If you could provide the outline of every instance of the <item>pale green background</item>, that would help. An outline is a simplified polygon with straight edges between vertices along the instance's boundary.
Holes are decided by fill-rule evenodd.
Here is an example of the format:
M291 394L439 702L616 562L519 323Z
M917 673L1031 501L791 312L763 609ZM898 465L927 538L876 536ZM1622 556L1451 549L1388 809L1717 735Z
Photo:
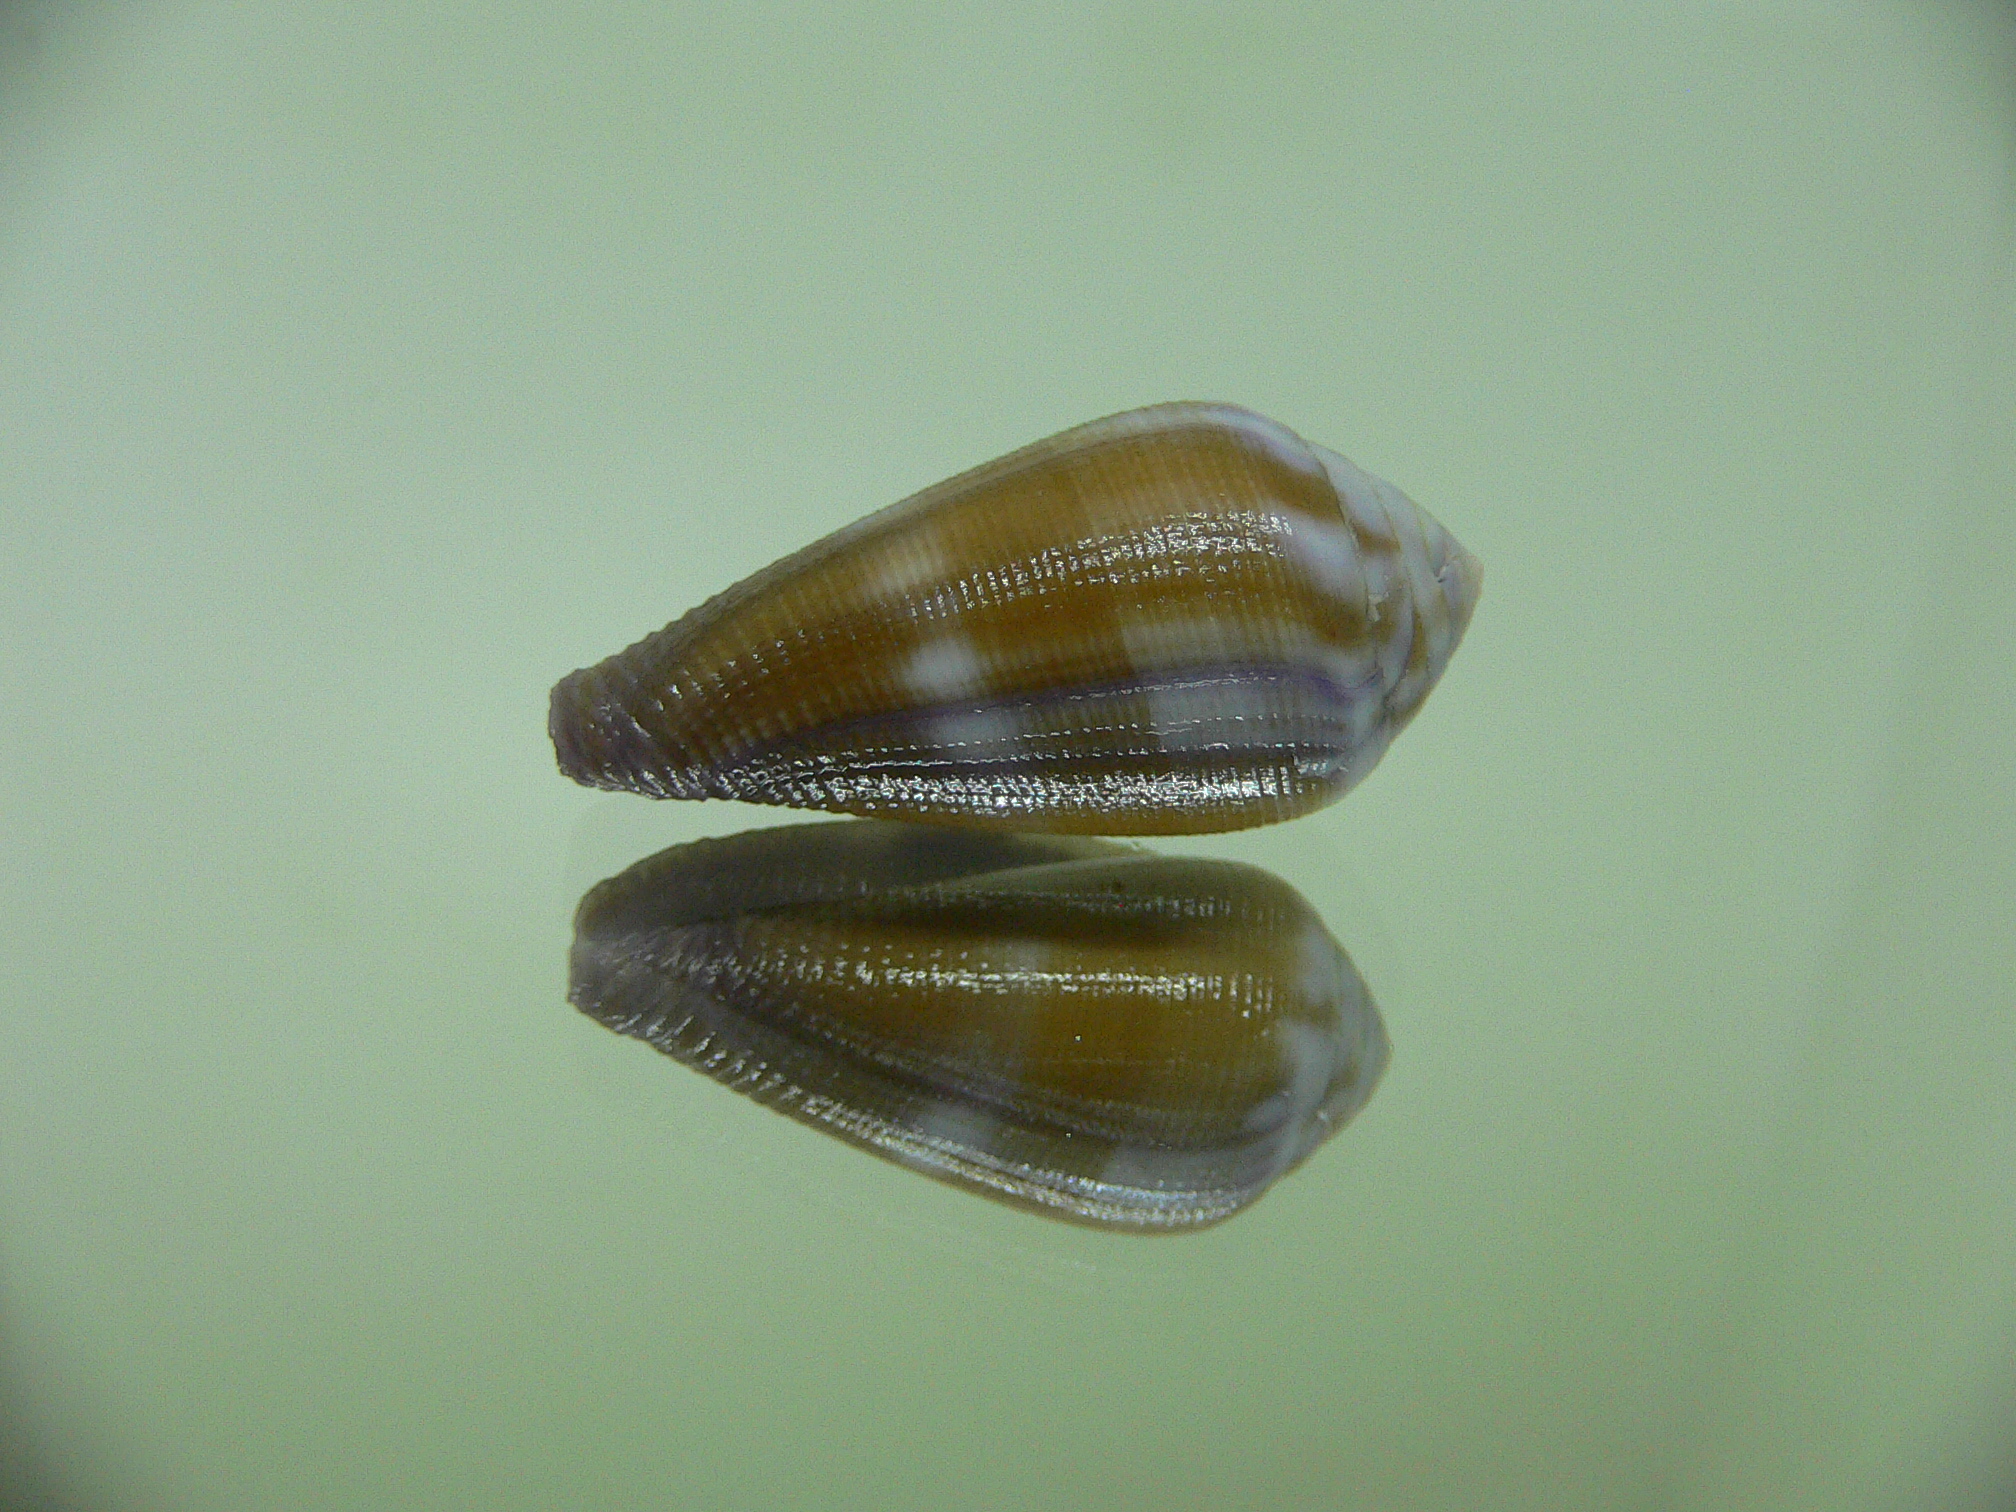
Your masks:
M2016 53L2000 7L1893 3L1256 6L469 6L399 3L0 9L0 1368L1 1464L22 1497L87 1508L1663 1509L2008 1507L2016 1491L2016 173ZM569 909L587 883L660 845L778 817L591 795L556 776L544 728L547 686L780 554L913 489L1073 422L1178 396L1241 401L1389 476L1434 510L1486 563L1484 601L1442 688L1363 790L1305 822L1171 848L1260 861L1301 887L1357 955L1385 1006L1396 1059L1361 1122L1230 1226L1160 1243L1081 1232L990 1206L817 1137L589 1024L563 1002Z

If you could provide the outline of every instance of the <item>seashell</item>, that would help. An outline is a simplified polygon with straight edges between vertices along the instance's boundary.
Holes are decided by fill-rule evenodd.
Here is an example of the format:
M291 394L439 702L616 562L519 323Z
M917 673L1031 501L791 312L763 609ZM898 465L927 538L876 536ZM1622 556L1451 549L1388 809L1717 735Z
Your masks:
M766 830L674 847L592 888L577 910L569 999L588 1015L795 1119L955 1185L1047 1215L1127 1232L1169 1232L1215 1223L1242 1209L1344 1124L1367 1100L1389 1056L1384 1027L1363 980L1305 901L1277 877L1241 863L1161 857L1102 841L851 821Z
M550 727L562 771L586 785L670 798L728 798L856 814L1076 833L1178 833L1241 828L1294 817L1337 798L1368 772L1438 679L1471 618L1480 567L1435 520L1393 487L1271 421L1231 405L1162 404L1079 426L917 494L779 561L612 658L566 677L553 690Z

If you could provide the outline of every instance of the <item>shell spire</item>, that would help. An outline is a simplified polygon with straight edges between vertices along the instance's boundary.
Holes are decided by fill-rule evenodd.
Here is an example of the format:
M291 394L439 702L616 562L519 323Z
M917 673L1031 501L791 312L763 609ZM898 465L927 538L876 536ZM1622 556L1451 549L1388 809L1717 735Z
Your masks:
M565 678L553 689L550 728L562 771L588 786L673 798L726 798L861 815L1076 833L1149 834L1237 829L1291 818L1333 801L1363 777L1422 704L1459 643L1479 593L1479 565L1430 515L1392 486L1262 416L1225 404L1176 403L1110 416L1034 444L906 499L775 563L617 655Z

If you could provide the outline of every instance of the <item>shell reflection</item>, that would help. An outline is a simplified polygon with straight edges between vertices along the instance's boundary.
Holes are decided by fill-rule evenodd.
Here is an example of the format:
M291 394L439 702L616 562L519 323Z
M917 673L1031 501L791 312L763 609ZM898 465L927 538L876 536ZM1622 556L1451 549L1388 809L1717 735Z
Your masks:
M581 1010L770 1107L892 1159L982 1194L1062 1218L1132 1232L1174 1231L1220 1221L1245 1207L1351 1117L1370 1095L1389 1054L1383 1025L1363 981L1306 902L1277 877L1241 863L1161 857L1099 840L985 833L869 821L773 829L681 846L645 860L589 891L578 910L569 997Z
M672 798L725 798L857 814L1073 833L1138 834L1226 830L1292 818L1337 798L1370 770L1437 681L1468 624L1481 581L1477 561L1402 492L1264 417L1228 405L1170 404L1111 417L1062 433L915 495L772 565L614 657L564 678L552 692L550 729L562 770L582 784Z

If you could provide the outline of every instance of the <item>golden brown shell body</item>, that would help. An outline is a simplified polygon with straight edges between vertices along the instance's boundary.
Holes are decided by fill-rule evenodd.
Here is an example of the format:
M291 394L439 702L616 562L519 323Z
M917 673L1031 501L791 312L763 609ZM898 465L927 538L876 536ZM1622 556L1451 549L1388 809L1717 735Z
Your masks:
M1226 405L1170 404L1107 418L1035 444L914 496L772 565L611 659L568 676L554 690L550 726L562 769L581 783L661 797L730 798L858 814L1076 833L1173 833L1239 828L1293 817L1337 798L1372 767L1435 684L1468 623L1480 579L1475 559L1399 491L1261 416Z

